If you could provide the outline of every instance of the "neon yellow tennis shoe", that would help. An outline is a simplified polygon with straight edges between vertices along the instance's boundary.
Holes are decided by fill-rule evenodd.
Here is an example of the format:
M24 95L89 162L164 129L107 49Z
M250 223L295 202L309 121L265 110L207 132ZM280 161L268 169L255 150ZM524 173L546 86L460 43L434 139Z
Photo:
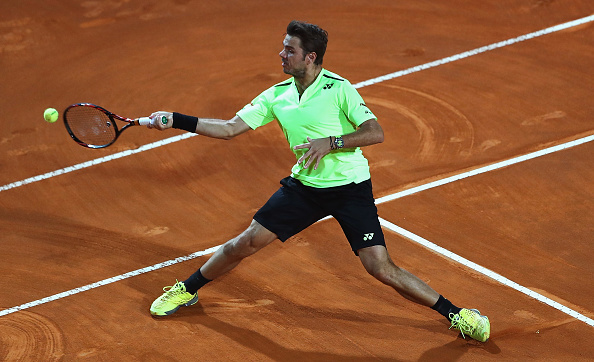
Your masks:
M488 317L481 315L479 311L475 309L469 309L463 308L458 314L450 313L451 326L450 329L453 328L459 330L464 338L467 335L476 340L482 342L486 342L490 336L490 323Z
M182 306L190 306L198 302L198 298L197 293L193 294L188 293L183 282L176 281L176 283L172 286L167 286L163 288L165 292L153 302L150 308L150 314L157 316L163 316L172 314L178 310Z

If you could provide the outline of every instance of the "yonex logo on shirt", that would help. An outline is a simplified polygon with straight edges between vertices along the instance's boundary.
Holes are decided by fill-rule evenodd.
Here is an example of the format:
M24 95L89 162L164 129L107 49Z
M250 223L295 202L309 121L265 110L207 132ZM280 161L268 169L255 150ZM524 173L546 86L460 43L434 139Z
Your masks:
M365 241L372 240L372 239L374 235L374 233L366 233L368 234L364 234L364 236L363 240Z
M324 89L328 89L333 88L331 87L335 84L333 83L328 83L322 88Z

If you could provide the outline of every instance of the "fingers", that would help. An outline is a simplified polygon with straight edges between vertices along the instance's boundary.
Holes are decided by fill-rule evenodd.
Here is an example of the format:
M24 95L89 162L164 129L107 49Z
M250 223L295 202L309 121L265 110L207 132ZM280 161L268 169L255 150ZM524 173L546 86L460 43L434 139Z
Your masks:
M319 165L322 158L321 156L320 159L319 157L314 167L314 170L317 170L317 168Z
M316 161L314 166L314 170L316 170L319 165L322 158L323 158L323 154L321 157L319 154L317 154L309 157L304 165L304 168L309 168L311 164L312 164L314 160ZM302 156L302 158L306 158L307 153L306 155Z
M310 142L294 146L293 148L294 150L307 148L307 149L311 148L311 140L308 136L308 141L310 141Z
M308 156L308 153L306 153L300 157L297 162L299 163L297 164L301 164Z
M310 137L307 137L308 143L306 143L294 146L293 148L294 150L306 148L311 148L311 144L312 140Z
M313 163L314 167L314 170L316 170L320 164L322 158L330 152L330 150L327 144L326 139L314 139L307 137L308 142L300 145L294 146L294 150L301 149L309 149L298 159L298 163L303 165L304 168L309 168Z
M309 162L308 158L311 158L312 150L310 149L302 155L298 160L297 163L300 164L308 160L307 163L304 164L304 168L306 168L309 166ZM302 144L304 145L295 146L294 149L309 148L309 144Z
M149 116L150 122L146 126L150 129L156 129L163 130L171 127L173 122L173 114L170 112L159 111L153 113Z
M317 159L317 161L314 167L314 169L317 169L317 167L321 159L322 158L317 158L313 156L311 156L304 165L304 168L309 168L309 166L313 163L314 159Z

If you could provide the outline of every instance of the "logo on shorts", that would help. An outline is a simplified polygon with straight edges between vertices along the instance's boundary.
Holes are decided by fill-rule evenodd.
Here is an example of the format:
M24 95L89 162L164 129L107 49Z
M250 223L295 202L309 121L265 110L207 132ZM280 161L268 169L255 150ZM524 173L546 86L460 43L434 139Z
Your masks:
M365 241L372 240L374 235L374 233L366 233L368 234L364 234L364 236L363 240Z

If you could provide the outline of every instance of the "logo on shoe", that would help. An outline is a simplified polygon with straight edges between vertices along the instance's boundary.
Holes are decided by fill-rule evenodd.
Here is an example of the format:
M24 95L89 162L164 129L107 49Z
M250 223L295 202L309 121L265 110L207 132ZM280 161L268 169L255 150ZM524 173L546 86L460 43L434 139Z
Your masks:
M364 234L364 236L363 240L365 241L372 240L374 235L374 233L366 233L368 234Z

